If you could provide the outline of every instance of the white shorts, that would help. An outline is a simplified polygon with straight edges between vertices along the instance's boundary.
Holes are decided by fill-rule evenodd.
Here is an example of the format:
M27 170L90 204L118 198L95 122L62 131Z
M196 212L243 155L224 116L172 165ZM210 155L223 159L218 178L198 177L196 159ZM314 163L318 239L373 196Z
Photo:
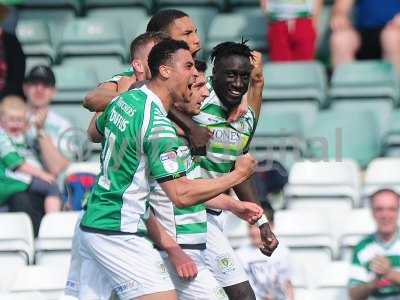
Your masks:
M80 234L79 227L84 211L82 210L79 215L75 227L72 242L71 254L69 271L65 289L65 294L78 298L79 292L79 288L80 284L79 281L80 277L81 259L79 252L80 242Z
M106 235L102 234L85 232L80 229L80 243L81 267L80 278L79 299L86 300L94 300L91 295L97 295L96 299L106 299L111 295L106 287L109 283L113 290L120 300L129 300L142 296L160 292L164 292L174 290L174 287L160 254L146 238L135 235Z
M163 258L175 287L179 300L228 300L228 298L224 291L208 268L205 262L205 254L204 250L192 250L184 249L185 253L189 255L197 265L198 273L195 279L191 280L184 280L179 277L174 266L170 262L165 251L160 252Z
M236 255L227 238L222 231L222 227L219 220L217 219L223 216L214 216L208 213L207 216L207 248L205 251L206 255L205 256L207 265L217 280L220 286L226 287L248 281L248 277L243 268L240 261Z

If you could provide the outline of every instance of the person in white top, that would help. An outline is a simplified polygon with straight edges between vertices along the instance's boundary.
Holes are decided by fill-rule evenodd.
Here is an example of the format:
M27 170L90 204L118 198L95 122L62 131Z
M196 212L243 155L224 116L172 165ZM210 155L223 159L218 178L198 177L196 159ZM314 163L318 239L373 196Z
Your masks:
M29 134L31 141L37 142L38 149L42 160L46 168L53 176L57 176L66 168L69 163L66 157L62 155L62 136L72 127L70 122L60 115L50 109L50 104L56 93L56 82L54 74L50 68L46 66L35 66L29 73L25 80L23 88L32 117L35 126L32 126L33 130Z
M255 293L257 300L294 300L294 292L291 280L291 267L289 249L280 243L271 257L264 256L259 249L262 245L259 229L257 226L249 226L249 235L252 244L239 248L236 252L249 278L250 283ZM264 212L268 219L272 230L274 230L273 222L274 218L274 211L269 203L263 202Z

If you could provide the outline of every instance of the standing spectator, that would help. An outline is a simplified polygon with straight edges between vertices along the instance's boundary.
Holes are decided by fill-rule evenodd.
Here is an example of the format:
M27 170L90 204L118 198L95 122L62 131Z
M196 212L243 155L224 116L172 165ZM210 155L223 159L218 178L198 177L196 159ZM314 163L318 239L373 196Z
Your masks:
M21 46L16 36L5 31L1 25L0 27L0 99L7 95L11 94L23 96L22 88L25 72L25 56ZM10 9L4 5L0 5L0 24L7 18Z
M313 60L315 57L317 33L316 29L320 12L323 4L323 0L304 0L300 1L280 0L260 0L261 8L268 13L269 24L267 37L269 49L269 59L272 61L296 61Z
M400 241L397 223L399 215L399 204L400 196L392 190L386 189L378 191L372 195L371 200L372 214L377 226L377 232L370 235L357 244L354 250L350 275L349 288L349 293L352 300L363 300L372 297L388 300L400 299Z
M400 1L396 0L361 0L357 1L353 0L336 0L332 10L331 25L332 32L331 39L332 62L334 66L352 61L356 58L361 59L377 59L384 58L390 61L400 70ZM351 15L355 16L353 24Z
M50 68L46 66L35 66L29 73L25 81L24 87L24 91L32 116L35 126L30 133L31 142L36 141L40 150L42 160L46 168L52 175L57 176L65 169L69 162L63 155L67 151L67 147L62 139L64 133L72 127L70 122L50 109L50 104L56 93L56 82L54 74Z
M281 242L271 257L267 257L261 253L260 248L262 245L259 228L255 226L249 226L249 233L251 245L242 247L237 250L237 254L242 263L245 270L249 278L250 283L255 293L257 300L294 300L294 292L291 280L291 273L289 251ZM273 225L274 219L274 211L268 202L262 202L264 212L270 223L272 231L274 229Z

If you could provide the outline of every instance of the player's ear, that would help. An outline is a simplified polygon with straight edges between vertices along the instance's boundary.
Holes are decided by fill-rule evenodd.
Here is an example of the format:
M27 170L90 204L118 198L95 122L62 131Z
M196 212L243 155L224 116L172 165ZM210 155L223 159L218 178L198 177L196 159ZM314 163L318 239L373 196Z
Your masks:
M134 59L131 64L133 69L136 71L134 72L140 73L144 73L144 67L140 60L136 59Z
M166 65L160 65L159 70L159 72L162 77L167 79L170 78L170 68Z

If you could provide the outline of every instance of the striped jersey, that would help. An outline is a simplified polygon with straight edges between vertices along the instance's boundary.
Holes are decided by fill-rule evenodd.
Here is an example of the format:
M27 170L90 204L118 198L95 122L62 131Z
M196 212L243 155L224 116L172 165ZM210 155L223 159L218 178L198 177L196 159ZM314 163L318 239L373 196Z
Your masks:
M269 0L267 9L268 13L268 16L271 21L280 21L289 20L297 18L303 18L312 16L313 12L313 6L314 0Z
M174 127L167 117L167 113L160 99L144 85L139 89L135 89L122 94L111 102L97 119L96 124L98 130L104 137L100 159L101 165L101 171L88 201L87 209L81 222L82 230L101 232L106 234L139 233L145 229L144 222L148 215L148 199L151 185L156 181L163 182L185 175L185 164L178 156L178 151L180 144Z
M350 287L369 282L375 279L376 275L370 270L370 261L376 256L384 256L388 258L395 271L400 271L400 238L398 232L392 241L385 243L381 240L377 234L371 234L357 244L353 252L352 263L350 270L349 283ZM388 281L385 286L378 289L373 295L376 299L384 299L389 300L399 299L400 295L400 286L394 284Z
M155 188L150 194L150 204L154 213L158 220L166 230L176 241L182 248L191 249L206 249L207 221L207 217L204 203L185 208L178 208L173 204L159 185L157 184ZM190 179L196 179L201 177L201 173L199 165L193 161L189 148L185 142L185 138L181 137L181 145L177 151L177 156L181 158L185 162L186 168L186 176Z
M26 191L30 185L32 177L31 176L14 170L20 166L25 162L25 158L20 154L16 146L4 130L0 128L0 204L5 203L8 198L18 192Z
M238 119L236 122L230 123L227 120L229 116L228 110L223 104L216 94L214 90L211 90L209 97L206 98L202 105L200 114L193 117L193 120L199 124L208 127L213 133L207 149L207 156L197 157L201 168L202 178L215 178L223 175L231 171L234 167L236 159L241 155L248 152L249 143L254 133L256 126L256 118L254 113L250 107L246 114Z

